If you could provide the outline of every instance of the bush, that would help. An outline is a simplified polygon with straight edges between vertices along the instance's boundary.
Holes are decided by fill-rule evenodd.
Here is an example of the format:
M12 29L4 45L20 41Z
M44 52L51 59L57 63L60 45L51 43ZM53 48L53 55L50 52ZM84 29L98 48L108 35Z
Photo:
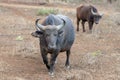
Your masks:
M38 16L41 15L46 15L53 14L57 14L58 12L58 10L56 9L44 9L42 8L38 10L37 14Z

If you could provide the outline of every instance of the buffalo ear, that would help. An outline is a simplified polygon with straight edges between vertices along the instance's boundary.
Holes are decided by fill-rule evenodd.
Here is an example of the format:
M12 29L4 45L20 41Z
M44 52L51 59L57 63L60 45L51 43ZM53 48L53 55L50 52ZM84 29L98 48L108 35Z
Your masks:
M34 37L40 38L40 36L44 33L41 31L36 31L34 32L33 32L30 34Z
M64 32L65 31L59 31L58 34L59 36L63 36Z
M102 18L104 14L102 12L100 15L100 18Z

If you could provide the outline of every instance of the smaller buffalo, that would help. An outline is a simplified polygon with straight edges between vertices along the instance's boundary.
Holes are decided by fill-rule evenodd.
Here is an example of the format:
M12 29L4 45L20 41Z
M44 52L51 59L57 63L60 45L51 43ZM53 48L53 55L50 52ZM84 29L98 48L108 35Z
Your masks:
M74 27L71 20L66 16L62 15L55 15L51 14L45 19L46 20L42 22L44 23L40 24L38 23L39 19L36 20L36 27L37 31L33 32L32 35L32 36L37 37L38 37L40 41L40 45L41 55L43 59L43 61L47 68L51 76L52 75L53 77L54 67L54 66L56 59L60 52L62 52L66 51L66 61L65 65L68 69L70 67L69 64L69 58L71 51L71 47L74 41L75 37ZM51 58L49 63L48 61L48 57L47 56L49 52L51 54Z
M98 24L100 19L102 18L102 14L99 14L97 10L94 6L91 5L87 6L83 5L79 7L78 6L76 10L77 24L77 31L79 31L79 21L82 20L82 22L81 23L83 28L83 32L85 32L85 26L84 25L86 21L88 22L89 26L89 30L92 30L93 26L94 23Z

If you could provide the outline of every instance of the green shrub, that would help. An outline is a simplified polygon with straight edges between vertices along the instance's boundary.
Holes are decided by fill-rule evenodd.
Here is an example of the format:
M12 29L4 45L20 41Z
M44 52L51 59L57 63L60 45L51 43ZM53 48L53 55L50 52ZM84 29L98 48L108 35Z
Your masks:
M46 15L53 14L57 14L58 12L58 10L56 9L48 9L42 8L38 10L37 14L38 16L41 15Z

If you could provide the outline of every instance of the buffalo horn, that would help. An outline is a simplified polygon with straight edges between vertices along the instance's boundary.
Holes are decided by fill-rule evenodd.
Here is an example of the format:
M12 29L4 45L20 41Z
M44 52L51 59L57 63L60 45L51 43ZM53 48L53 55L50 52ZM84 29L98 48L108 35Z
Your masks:
M64 28L65 22L66 24L65 20L61 19L63 20L63 23L57 26L57 30L60 30L63 26Z
M41 19L37 19L35 23L36 25L36 29L40 31L40 30L44 30L45 27L37 22Z
M93 15L97 15L99 13L94 12L92 8L91 11L91 12Z

